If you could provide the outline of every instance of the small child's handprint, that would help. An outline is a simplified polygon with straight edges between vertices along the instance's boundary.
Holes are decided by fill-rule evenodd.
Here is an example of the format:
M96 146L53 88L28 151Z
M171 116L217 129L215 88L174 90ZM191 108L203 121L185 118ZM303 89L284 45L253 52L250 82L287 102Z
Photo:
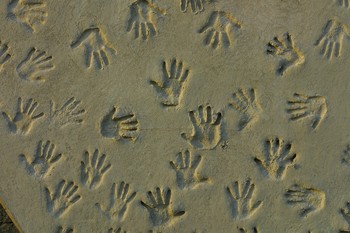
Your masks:
M337 0L339 5L339 6L349 9L349 0Z
M180 5L181 10L182 12L186 12L189 6L194 14L198 14L200 12L204 11L204 8L205 0L181 0Z
M110 228L108 231L108 233L127 233L127 231L122 231L124 230L120 227L116 228Z
M99 27L92 27L83 31L79 37L74 41L72 42L71 47L74 49L84 45L85 51L85 57L86 67L89 68L93 65L93 61L95 61L95 65L97 69L102 69L110 64L110 55L116 55L116 49L111 44L108 40L106 36Z
M183 63L174 59L168 63L163 60L162 71L163 75L162 76L162 81L160 82L152 80L150 82L152 86L154 86L157 92L161 98L161 103L165 106L177 106L181 99L184 89L184 84L189 74L189 70L184 67Z
M346 222L347 222L348 226L350 226L350 202L346 202L345 206L344 207L340 209L340 212ZM350 231L350 229L346 230L340 230L340 233L349 233Z
M25 135L29 133L31 129L33 124L39 119L44 116L44 113L42 112L36 115L35 116L35 111L36 111L39 105L38 103L31 98L28 101L25 105L23 104L22 99L20 96L18 99L17 111L14 117L13 118L8 114L6 112L2 112L2 114L7 123L9 128L12 133L17 133L23 135Z
M349 0L337 0L339 5L340 6L345 8L349 8Z
M155 36L157 34L156 23L155 15L159 17L160 16L165 14L165 10L161 9L149 0L137 0L131 4L130 9L130 16L127 27L128 32L134 31L135 39L142 38L142 40L146 40L151 37Z
M233 94L233 98L231 103L230 104L233 108L240 112L241 112L242 116L239 122L239 130L242 130L248 126L254 124L257 120L262 110L256 98L255 91L256 90L252 88L247 90L243 89L239 89L236 93Z
M24 163L27 171L30 175L36 178L44 178L51 170L54 164L60 160L63 154L59 153L55 153L55 150L56 146L52 143L49 141L45 141L47 142L40 141L38 144L36 152L33 157L34 159L30 160L26 155L22 154L19 157L20 161Z
M18 76L24 80L31 81L43 81L46 79L42 76L45 74L49 71L53 69L55 67L52 61L53 57L52 56L48 56L46 51L37 50L36 48L32 48L25 59L20 62L16 69Z
M153 192L153 194L150 190L147 194L150 202L148 203L141 201L141 205L145 207L148 211L150 215L150 219L154 226L159 226L171 223L174 219L185 214L185 211L174 211L171 206L171 191L170 189L166 189L162 190L158 187L157 189L156 187L156 192Z
M46 197L47 201L47 206L49 213L51 213L54 217L58 218L62 216L66 211L78 202L81 198L81 196L77 194L78 188L78 187L73 181L69 182L63 180L61 181L60 181L56 187L55 191L51 191L50 189L46 187L45 190Z
M49 114L50 124L51 124L59 128L72 124L80 124L83 122L82 115L86 113L85 109L79 109L79 105L81 104L81 101L76 99L75 97L72 97L66 101L61 107L56 109L56 107L54 101L50 101L50 116Z
M57 232L55 233L74 233L74 229L69 227L64 227L60 226L57 228Z
M280 60L276 70L277 75L282 76L285 74L286 70L290 68L304 63L305 59L303 53L295 45L293 37L288 33L288 32L284 34L283 38L277 37L276 37L268 43L266 53L274 56Z
M37 31L38 27L45 24L47 20L48 15L47 10L47 6L45 2L45 0L38 1L26 0L12 0L9 4L8 6L9 16L14 19L21 23L29 29L30 31L35 32Z
M125 109L121 109L114 106L111 111L103 117L100 126L100 132L103 137L109 138L113 138L117 140L125 139L126 140L135 141L138 137L140 133L140 126L137 118L135 114L131 111Z
M233 29L237 28L241 28L241 23L231 14L226 12L220 11L214 11L210 16L207 22L199 31L199 33L206 33L206 37L204 40L204 44L210 46L215 49L219 47L229 47L233 43L231 36Z
M299 215L302 217L306 217L310 214L314 212L316 212L324 208L325 202L325 193L322 191L314 188L301 186L302 185L295 184L288 189L285 194L286 203L298 209Z
M254 160L258 166L262 171L265 174L270 178L276 180L283 179L287 170L289 166L293 165L297 156L296 154L292 152L292 144L284 141L284 140L277 138L273 139L265 140L264 151L263 156L254 158Z
M226 189L228 193L230 199L230 203L232 214L232 216L236 219L246 219L251 217L262 205L262 201L257 201L253 203L253 197L255 188L255 184L250 181L252 180L248 179L247 181L240 183L237 181L233 182L232 188L228 187Z
M180 189L184 189L186 188L190 189L195 187L201 183L210 181L207 177L202 177L198 174L197 169L200 164L202 158L200 155L196 156L192 156L189 150L185 150L187 151L181 152L177 155L177 159L175 162L171 161L170 164L172 168L176 171L177 183Z
M2 70L4 65L8 62L11 57L11 56L8 52L9 48L7 44L6 44L1 41L0 42L0 71Z
M253 228L250 229L252 230L245 228L238 228L239 232L237 233L259 233L258 228L257 227L253 227Z
M322 96L308 96L303 94L295 93L294 98L287 101L288 106L287 113L290 114L290 121L296 121L310 118L311 124L312 129L316 129L320 124L326 117L328 112L326 98Z
M84 154L84 161L81 162L81 179L82 183L90 189L94 189L98 188L103 179L103 178L106 173L111 168L111 164L109 163L105 164L106 155L104 154L101 155L98 149L97 148L91 156L87 150Z
M318 40L317 40L315 45L321 47L321 54L331 60L333 56L338 57L340 57L342 51L342 47L344 38L345 36L348 40L350 37L350 30L345 24L340 22L336 19L330 19L326 24L323 30L322 34Z
M342 159L342 163L347 164L345 165L350 165L350 145L347 145L344 151L343 150Z
M204 107L201 104L198 108L198 111L189 111L189 117L193 125L193 129L191 134L183 133L181 135L191 146L197 149L214 149L218 145L221 140L222 132L221 123L222 125L222 116L220 112L216 113L212 109L209 105Z
M128 207L130 204L134 199L136 195L136 192L130 192L129 188L129 184L124 182L121 182L118 188L114 182L111 189L110 200L108 206L104 206L99 203L96 203L96 206L108 219L113 220L117 219L118 221L122 221L127 213Z

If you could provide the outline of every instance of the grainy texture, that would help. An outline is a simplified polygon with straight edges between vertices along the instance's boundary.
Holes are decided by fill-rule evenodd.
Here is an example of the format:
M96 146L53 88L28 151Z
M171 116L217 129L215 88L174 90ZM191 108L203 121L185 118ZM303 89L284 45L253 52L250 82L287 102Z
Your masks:
M349 0L63 0L1 0L0 6L0 199L22 233L58 233L185 232L317 233L350 232L350 104L350 52L350 17Z
M14 224L10 218L7 214L5 210L1 205L0 208L0 233L19 233L19 232Z

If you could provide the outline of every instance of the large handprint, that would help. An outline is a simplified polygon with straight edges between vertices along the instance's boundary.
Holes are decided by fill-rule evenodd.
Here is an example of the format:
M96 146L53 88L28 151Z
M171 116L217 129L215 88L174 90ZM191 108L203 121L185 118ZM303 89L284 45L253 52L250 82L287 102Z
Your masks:
M278 58L280 61L277 67L276 71L277 75L283 76L286 70L291 67L299 65L304 63L305 59L303 54L300 50L300 49L296 47L293 38L288 32L284 34L283 38L276 37L268 43L266 52Z
M27 27L33 32L37 31L37 27L46 23L48 14L47 12L47 8L46 4L43 0L39 1L27 0L12 0L9 4L8 6L9 16L16 19L18 21Z
M332 19L327 22L327 23L323 30L321 37L317 40L315 45L320 46L321 46L321 53L323 56L327 56L328 60L332 59L332 56L339 57L341 54L344 37L350 38L350 30L345 24L340 22L336 19Z
M96 203L96 206L108 219L113 220L117 219L120 221L122 221L126 215L129 204L133 201L136 195L136 192L129 193L129 184L125 183L126 182L121 182L118 189L116 184L115 183L112 185L110 197L110 201L107 207L104 206L99 203Z
M230 35L234 28L241 28L241 24L232 14L221 11L214 11L211 15L207 22L199 31L199 33L208 33L204 41L205 45L211 45L215 49L222 46L228 47L232 44L232 40Z
M162 78L162 82L160 83L156 81L152 80L150 82L155 88L158 93L162 99L161 102L164 106L177 106L180 102L183 91L183 85L187 78L189 74L189 70L184 67L182 62L178 62L175 58L170 63L163 61L162 70L163 73ZM169 68L167 68L167 64L168 65ZM171 63L171 65L168 64Z
M9 128L12 133L16 133L20 134L25 135L29 133L34 122L44 116L44 113L42 112L36 115L35 114L36 109L38 108L39 104L36 102L31 98L30 98L25 106L23 105L21 96L20 98L19 96L18 101L17 111L13 119L9 114L5 113L7 112L2 112L2 114L7 123Z
M28 173L32 176L36 178L43 178L49 173L53 166L57 161L59 161L63 154L59 153L55 154L55 145L49 141L44 142L40 141L38 144L36 152L34 156L33 155L34 159L30 161L26 155L22 154L18 158L25 164L25 167Z
M327 103L325 97L319 96L309 96L301 94L295 93L294 95L294 99L287 101L288 105L287 111L290 115L290 120L295 121L300 120L306 118L311 118L311 128L316 129L326 116L328 111L327 108Z
M127 31L130 32L134 29L135 39L140 38L146 40L150 37L154 37L157 33L156 24L156 20L154 17L155 13L158 16L165 14L165 10L161 9L149 0L138 0L131 4L130 9L130 16L127 27Z
M102 69L110 64L110 60L109 55L113 55L116 54L116 50L107 39L106 35L103 32L100 28L96 27L92 27L83 31L79 37L74 41L72 42L71 47L74 49L83 45L85 49L86 65L89 69L92 65L94 59L95 65L97 69Z
M205 107L200 105L197 112L193 111L189 111L189 117L193 125L193 129L191 134L183 133L181 135L191 146L197 149L213 149L217 146L221 139L222 132L221 125L222 116L220 112L215 113L209 105Z

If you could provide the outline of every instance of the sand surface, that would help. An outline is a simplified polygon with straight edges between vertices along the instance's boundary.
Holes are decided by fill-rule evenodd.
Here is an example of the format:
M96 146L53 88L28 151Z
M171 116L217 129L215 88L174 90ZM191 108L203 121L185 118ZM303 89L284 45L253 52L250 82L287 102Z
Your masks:
M98 233L146 232L221 233L317 233L350 232L350 104L350 40L350 0L242 0L238 1L180 0L2 0L0 4L0 159L0 200L20 231L26 233Z

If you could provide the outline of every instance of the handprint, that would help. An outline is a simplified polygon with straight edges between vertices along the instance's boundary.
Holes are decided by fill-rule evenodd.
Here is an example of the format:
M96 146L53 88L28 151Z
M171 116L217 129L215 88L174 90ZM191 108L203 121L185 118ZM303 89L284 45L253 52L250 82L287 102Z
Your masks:
M321 37L317 40L315 45L317 46L321 46L321 53L323 56L327 56L328 59L331 60L333 55L338 58L341 54L343 41L345 35L349 40L350 36L350 31L348 27L344 24L340 22L336 19L332 19L327 22L327 23L323 30Z
M204 45L211 45L215 49L222 46L224 47L228 47L232 44L232 40L230 34L232 34L232 30L236 28L241 28L241 24L232 14L221 11L214 11L209 18L207 23L199 30L199 33L207 33L206 37L204 40Z
M48 13L47 12L47 6L44 0L39 1L27 0L13 0L9 3L8 8L9 16L13 18L21 23L33 32L36 32L38 27L45 24L47 20Z
M185 214L185 211L174 211L171 206L171 189L167 189L161 190L158 186L155 193L150 191L147 193L150 203L146 203L142 201L141 200L141 205L145 207L148 211L150 216L150 219L154 226L157 226L169 224L176 218Z
M36 178L45 178L45 177L51 170L54 164L60 160L62 156L61 152L55 154L55 150L56 146L52 143L49 141L45 141L47 142L40 141L38 144L36 152L33 157L33 158L35 158L30 161L27 156L23 154L19 155L19 158L21 162L25 164L25 167L28 173L32 176Z
M295 93L294 95L294 99L287 101L288 105L287 112L291 115L289 120L294 121L301 120L305 118L311 118L311 128L316 129L326 116L328 111L327 109L327 105L325 97L319 96L309 96L301 94Z
M105 116L103 118L101 122L101 126L100 131L102 136L109 138L115 138L117 141L122 139L134 141L138 138L139 134L139 123L136 116L133 112L125 110L119 109L117 107L113 107L113 109Z
M72 228L59 226L57 230L57 233L74 233L74 229Z
M349 0L337 0L339 5L342 7L347 8L349 8Z
M220 112L215 113L209 105L204 108L202 105L200 105L197 112L191 111L189 113L189 117L193 125L193 129L191 134L183 133L181 135L191 146L197 149L213 149L217 146L221 139L222 132L221 125L222 116Z
M185 68L182 62L178 62L176 59L172 59L172 61L167 64L167 62L163 61L162 70L163 74L162 77L162 82L158 82L153 80L150 81L150 84L154 86L157 92L160 96L162 100L161 101L162 105L167 106L177 106L181 99L184 89L183 85L187 78L189 74L189 70ZM171 62L171 67L169 64ZM167 67L168 64L168 68Z
M200 12L204 11L204 4L205 0L181 0L180 7L182 12L186 12L188 8L189 4L191 8L191 9L194 14L196 14Z
M129 32L134 29L135 39L140 38L146 40L151 37L155 36L157 34L156 23L155 23L157 19L154 18L154 14L158 17L165 14L165 10L161 9L149 0L138 0L131 4L130 9L130 17L128 21L127 30Z
M254 194L255 185L253 183L252 184L250 179L249 179L241 184L237 181L233 183L232 188L228 187L227 186L227 190L230 200L230 205L232 213L233 218L238 219L246 219L251 217L262 205L262 201L258 201L253 204L252 203L252 198Z
M245 229L247 228L239 228L239 233L259 233L258 229L256 228L258 227L254 227L250 230L252 231Z
M292 152L292 144L288 143L281 139L278 138L274 139L270 139L265 142L264 155L262 159L257 157L253 159L259 167L266 175L272 179L277 179L275 180L283 179L285 175L287 168L295 163L295 160L297 156L296 154Z
M78 188L77 184L76 186L73 181L69 182L62 180L56 187L56 188L55 192L51 191L47 188L45 188L45 193L47 201L47 206L48 210L53 216L57 218L61 217L64 213L81 199L81 196L77 194Z
M86 113L85 109L77 109L81 103L81 101L76 99L75 97L72 97L64 103L60 108L56 109L54 101L50 101L50 116L49 114L50 123L60 128L70 124L80 124L84 121L81 117L81 116Z
M122 228L119 227L115 229L114 228L110 228L108 231L108 233L127 233L127 231L123 231Z
M90 156L89 152L85 150L84 157L84 161L81 161L81 180L84 185L90 189L94 189L98 188L103 179L103 178L106 173L111 168L111 164L109 163L105 165L106 154L100 154L98 149L96 149L93 154L93 155Z
M3 43L4 42L0 41L0 71L1 71L5 63L7 63L11 57L11 56L8 52L9 48L7 44Z
M202 177L198 174L197 169L201 161L202 157L199 155L194 158L191 154L189 150L185 150L187 151L181 152L177 155L177 161L175 162L171 161L170 164L172 168L176 171L177 183L180 189L190 189L195 187L201 183L204 182L208 182L209 180L208 178Z
M96 27L85 29L82 33L77 39L76 41L72 42L71 47L74 49L81 46L84 46L86 59L85 61L88 69L92 66L93 60L95 61L95 65L97 69L102 69L110 64L110 60L109 55L113 55L116 54L116 50L107 39L106 35L102 31L100 28Z
M319 211L320 210L324 207L325 201L325 194L323 191L313 188L308 187L304 187L300 185L295 184L289 188L285 194L285 196L287 204L294 206L297 208L301 217L307 217L310 213Z
M109 219L112 220L117 219L121 222L123 220L127 212L128 206L134 199L136 195L136 192L132 192L130 195L129 184L125 183L126 182L121 182L118 189L116 184L115 183L112 185L110 199L109 205L106 207L102 206L100 203L96 203L96 207Z
M304 63L305 62L305 58L303 54L300 50L300 49L296 47L293 39L291 35L287 32L288 33L285 33L283 38L276 37L271 41L268 43L266 52L278 58L280 61L277 67L276 71L277 75L282 76L283 76L286 70L294 66L300 65Z
M31 98L28 101L25 106L23 105L21 96L20 98L19 96L18 101L17 111L13 119L9 114L5 113L7 112L2 112L2 114L7 123L9 128L12 133L17 133L23 135L25 135L29 133L32 127L33 123L39 119L44 116L44 113L40 113L36 115L35 114L36 109L38 108L39 104L36 102Z
M51 70L55 67L53 63L52 62L53 57L47 55L46 51L37 50L36 48L32 48L25 59L24 60L20 62L16 69L18 76L24 80L31 81L43 81L45 80L43 76L46 73Z
M347 202L344 207L340 209L340 213L341 213L344 219L350 227L350 203L348 202ZM340 230L341 233L350 232L350 230Z
M262 111L260 106L256 98L255 91L256 90L252 88L247 90L241 89L240 89L235 93L233 95L233 99L230 105L238 111L241 112L242 116L239 122L239 130L243 130L246 127L255 123L257 120L261 111Z
M342 163L344 163L348 165L350 165L350 145L347 145L345 150L343 152L342 159Z

